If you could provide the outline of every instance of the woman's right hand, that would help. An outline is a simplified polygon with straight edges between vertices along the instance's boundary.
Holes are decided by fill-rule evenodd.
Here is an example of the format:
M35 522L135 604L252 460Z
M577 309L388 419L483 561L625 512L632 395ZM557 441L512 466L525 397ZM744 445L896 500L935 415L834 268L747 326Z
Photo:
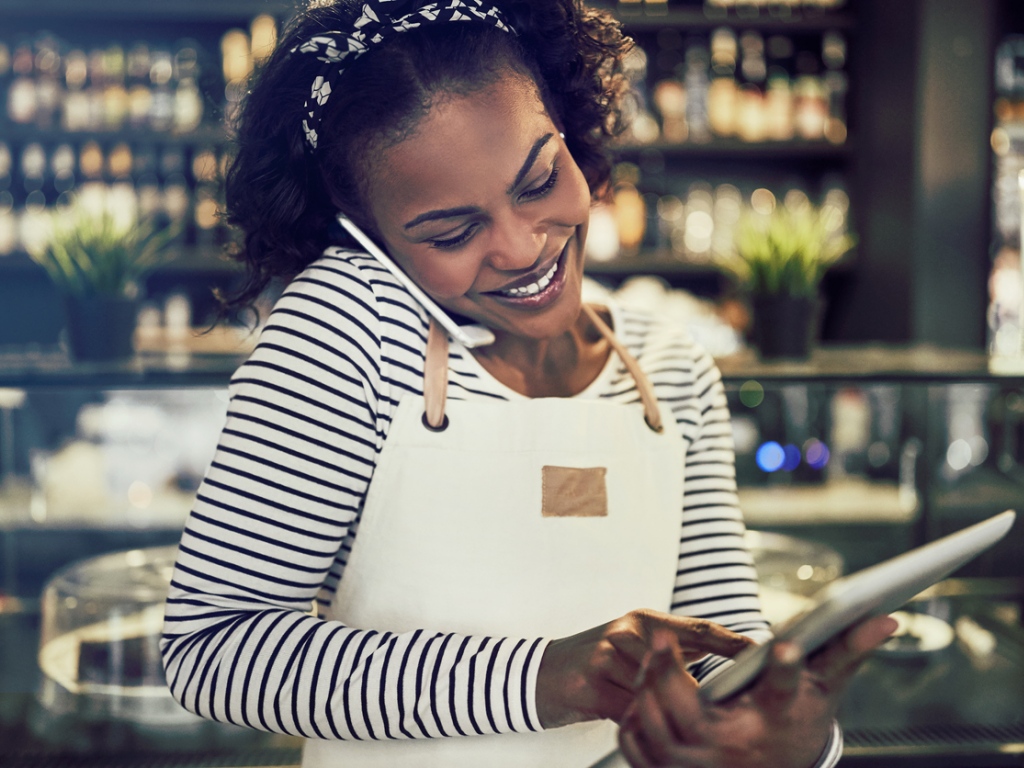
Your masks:
M537 684L537 709L541 724L547 729L572 723L606 718L618 721L633 699L636 679L655 633L666 628L674 633L689 662L695 661L709 653L731 657L755 642L708 620L677 616L650 610L635 610L615 620L572 636L551 641L546 649L539 668Z

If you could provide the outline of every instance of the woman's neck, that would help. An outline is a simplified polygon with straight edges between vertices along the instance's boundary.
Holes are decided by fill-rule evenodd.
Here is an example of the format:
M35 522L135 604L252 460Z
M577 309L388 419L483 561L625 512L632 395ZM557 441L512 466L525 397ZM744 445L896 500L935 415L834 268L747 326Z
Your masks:
M473 352L474 357L488 372L504 385L528 397L571 397L582 391L594 381L604 367L611 351L610 344L581 310L575 324L561 335L548 339L533 339L499 332L494 343ZM610 326L610 319L602 308L599 312Z

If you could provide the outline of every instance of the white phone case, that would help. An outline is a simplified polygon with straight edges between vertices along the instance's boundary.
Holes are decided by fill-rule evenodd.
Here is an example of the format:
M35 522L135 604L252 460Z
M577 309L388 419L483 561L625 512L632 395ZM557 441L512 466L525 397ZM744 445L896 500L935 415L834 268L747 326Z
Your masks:
M340 213L336 219L359 243L406 287L412 295L435 320L466 348L472 348L489 345L495 341L494 334L488 329L480 325L459 326L403 272L399 266L387 255L353 222Z

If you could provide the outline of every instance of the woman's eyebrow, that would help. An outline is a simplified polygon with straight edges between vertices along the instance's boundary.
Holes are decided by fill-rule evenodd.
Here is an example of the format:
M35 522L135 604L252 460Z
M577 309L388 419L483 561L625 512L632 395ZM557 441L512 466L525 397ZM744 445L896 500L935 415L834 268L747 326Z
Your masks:
M547 133L535 142L527 156L526 160L518 172L514 180L507 190L507 194L512 194L516 188L522 181L532 167L540 151L553 136L553 133Z
M464 206L455 208L434 210L426 212L415 217L404 225L404 229L410 229L428 221L456 217L475 213L480 209L470 206ZM555 134L549 132L537 140L531 148L524 163L519 170L514 180L507 190L508 194L512 194L516 188L530 171L540 151Z

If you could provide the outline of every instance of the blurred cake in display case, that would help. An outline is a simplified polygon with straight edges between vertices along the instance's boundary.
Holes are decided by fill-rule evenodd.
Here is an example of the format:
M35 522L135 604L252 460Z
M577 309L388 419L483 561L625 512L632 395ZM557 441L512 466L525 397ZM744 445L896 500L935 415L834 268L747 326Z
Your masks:
M164 607L178 547L170 546L113 553L74 563L55 574L45 585L42 600L42 622L38 660L42 676L38 699L44 711L55 716L71 715L87 720L119 719L152 726L182 726L202 722L173 700L166 685L158 645L162 629Z

